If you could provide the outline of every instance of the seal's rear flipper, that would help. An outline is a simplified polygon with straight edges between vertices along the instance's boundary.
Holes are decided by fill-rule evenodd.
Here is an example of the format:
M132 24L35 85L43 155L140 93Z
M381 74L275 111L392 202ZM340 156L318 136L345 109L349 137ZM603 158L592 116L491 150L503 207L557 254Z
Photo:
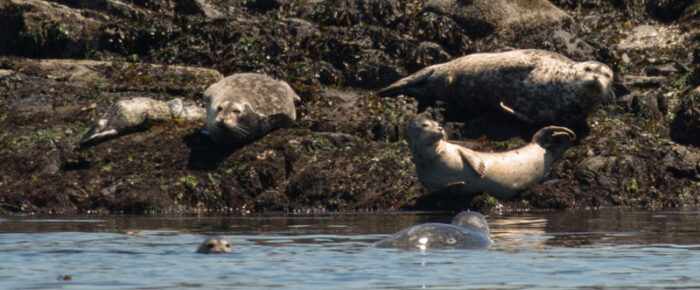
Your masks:
M430 67L421 70L416 73L401 79L394 83L378 91L377 90L377 95L384 97L397 95L405 92L408 88L419 85L427 80L433 73L434 69Z

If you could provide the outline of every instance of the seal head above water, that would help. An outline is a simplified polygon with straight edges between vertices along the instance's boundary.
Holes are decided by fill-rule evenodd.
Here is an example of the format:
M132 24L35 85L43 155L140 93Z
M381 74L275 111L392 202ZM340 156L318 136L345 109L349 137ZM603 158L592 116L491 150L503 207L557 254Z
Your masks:
M606 65L597 61L576 62L560 54L542 50L526 49L495 53L476 53L461 57L445 63L429 66L390 85L378 92L380 96L405 94L427 102L442 101L454 105L467 113L475 114L485 110L495 110L517 118L531 124L548 125L552 124L565 125L577 124L598 108L603 101L611 98L613 71Z
M536 132L529 144L516 149L494 153L478 152L446 141L444 131L437 122L424 117L418 117L410 122L407 128L407 139L419 179L432 193L449 186L461 186L460 191L466 193L489 193L495 197L504 200L512 199L528 186L540 182L544 177L555 160L559 158L576 138L575 133L566 127L550 126L543 128Z
M462 212L453 218L452 224L436 223L425 223L409 227L398 232L378 242L374 246L382 248L398 248L408 250L443 249L481 249L488 248L492 243L489 234L489 230L487 222L484 216L479 213L473 212Z
M226 240L220 237L210 237L201 243L196 252L197 253L205 254L209 254L230 253L232 250L232 245Z
M291 125L296 118L294 102L301 100L286 82L277 80L265 75L254 73L240 73L229 76L210 86L204 93L204 98L206 102L206 113L207 117L206 126L208 133L218 145L239 145L248 143L260 138L274 129Z

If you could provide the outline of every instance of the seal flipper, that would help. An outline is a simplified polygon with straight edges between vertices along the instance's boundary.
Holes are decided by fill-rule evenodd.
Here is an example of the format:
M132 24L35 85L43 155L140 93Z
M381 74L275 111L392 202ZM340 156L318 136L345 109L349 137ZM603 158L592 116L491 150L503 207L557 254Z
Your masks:
M480 178L484 178L486 170L485 165L485 164L481 158L480 158L472 152L469 152L464 149L460 148L459 152L461 157L462 157L462 160L472 168Z
M397 95L402 93L409 88L420 84L424 82L433 74L434 70L432 67L427 67L413 74L401 79L394 83L384 88L377 91L377 95L382 97L389 96Z
M502 102L500 102L499 105L500 109L507 114L508 114L515 117L516 118L529 123L534 123L531 119L524 115L520 113L519 113L510 107L506 105Z

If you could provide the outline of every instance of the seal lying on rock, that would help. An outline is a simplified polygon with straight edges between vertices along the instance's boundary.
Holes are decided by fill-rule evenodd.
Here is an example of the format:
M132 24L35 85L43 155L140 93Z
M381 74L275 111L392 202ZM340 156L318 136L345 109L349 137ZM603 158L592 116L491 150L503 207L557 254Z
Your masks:
M416 225L402 230L378 242L375 246L382 248L399 248L408 250L443 249L447 248L474 249L487 248L493 243L489 237L489 230L487 222L484 216L476 212L462 212L453 218L452 224L434 223L428 223Z
M256 140L274 129L291 125L296 118L294 102L301 100L287 83L261 74L251 73L241 73L229 76L211 85L204 93L206 104L207 119L206 126L208 132L214 141L220 145L243 144Z
M142 129L146 128L151 125L158 122L167 122L176 119L184 121L203 120L205 116L205 110L192 104L187 104L180 99L176 99L166 102L143 97L137 97L132 99L122 100L112 104L105 114L85 133L79 143L81 147L92 145L102 141Z
M612 83L613 71L606 65L596 61L575 62L564 56L553 52L531 49L494 53L476 53L461 57L445 63L429 66L384 88L377 93L381 96L404 94L423 100L435 101L439 100L456 105L462 110L476 114L485 108L501 111L532 124L550 124L573 125L583 120L600 105L603 100L612 96Z
M478 193L487 192L500 199L505 200L512 199L528 186L540 182L544 177L554 161L560 157L576 138L574 132L564 127L551 126L543 128L536 132L529 144L519 148L503 152L491 153L477 152L461 146L447 142L444 130L434 121L421 116L410 122L407 128L407 140L412 154L419 180L432 192L438 191L448 186L461 185L460 191L467 193Z
M216 253L229 253L232 251L232 247L230 243L226 240L220 237L211 237L202 242L195 253L209 254Z
M156 122L166 122L176 119L184 121L206 120L207 133L220 145L245 144L260 138L274 129L290 125L296 118L294 102L301 100L286 82L275 80L265 75L253 73L243 73L232 75L213 84L203 93L207 103L206 108L200 108L177 99L167 102L141 97L120 101L112 105L84 136L80 142L81 147L92 145L102 141L145 128Z

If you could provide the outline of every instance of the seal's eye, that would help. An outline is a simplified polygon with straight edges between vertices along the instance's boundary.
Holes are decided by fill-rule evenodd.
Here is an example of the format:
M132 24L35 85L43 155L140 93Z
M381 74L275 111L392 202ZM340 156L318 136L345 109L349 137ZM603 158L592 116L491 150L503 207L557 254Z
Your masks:
M210 244L207 244L207 248L209 248L210 249L215 247L216 246L212 243L208 243Z
M241 110L239 109L234 109L233 112L237 114L241 113Z
M217 111L222 111L223 110L222 106L218 106L217 109Z
M589 72L593 71L592 70L591 67L585 67L584 71Z
M230 248L232 246L230 244L226 244L225 246L226 248Z

